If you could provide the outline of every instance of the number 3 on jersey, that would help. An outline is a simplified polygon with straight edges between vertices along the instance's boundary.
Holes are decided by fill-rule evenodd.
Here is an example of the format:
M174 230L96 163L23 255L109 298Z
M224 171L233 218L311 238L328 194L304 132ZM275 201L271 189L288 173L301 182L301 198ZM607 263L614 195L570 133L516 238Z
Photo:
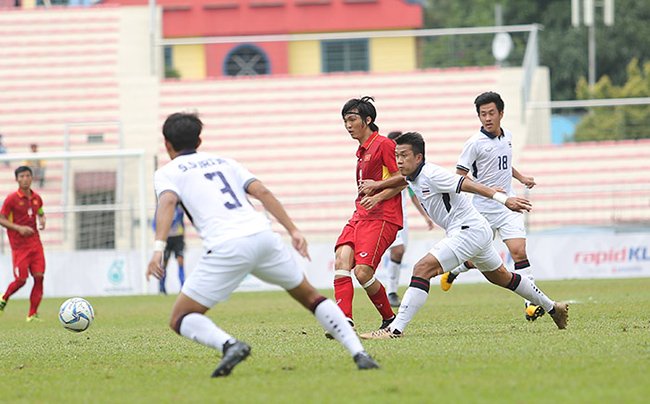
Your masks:
M210 173L205 173L204 176L209 180L214 181L215 176L219 178L224 186L221 190L222 194L227 194L231 196L234 202L229 201L225 202L224 206L229 209L234 209L242 206L236 195L228 182L222 173L218 171Z
M506 155L502 156L499 156L498 159L498 169L501 170L507 170L508 168L508 156Z

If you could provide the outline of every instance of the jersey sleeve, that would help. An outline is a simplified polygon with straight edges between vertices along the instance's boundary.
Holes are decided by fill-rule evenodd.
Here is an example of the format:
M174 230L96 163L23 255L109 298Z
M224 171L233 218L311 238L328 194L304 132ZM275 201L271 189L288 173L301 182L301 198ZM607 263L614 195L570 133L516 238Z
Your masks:
M470 140L466 142L460 155L457 162L456 168L465 171L470 172L472 165L476 160L476 152L475 143Z
M396 145L394 141L388 138L387 141L383 142L381 146L382 163L388 170L392 174L398 171L395 154L395 147Z
M434 193L460 193L460 188L462 183L465 178L459 175L450 173L450 172L440 167L436 167L427 175L429 186Z
M242 185L245 192L252 181L254 181L258 178L254 175L240 163L238 161L230 159L229 162L232 168L233 168L233 172L236 176L239 181Z
M178 188L169 177L166 173L161 170L157 170L154 175L154 187L156 195L159 198L162 193L168 191L173 192L180 197L180 192Z
M0 208L0 214L8 218L13 208L13 199L11 195L4 200L1 210Z

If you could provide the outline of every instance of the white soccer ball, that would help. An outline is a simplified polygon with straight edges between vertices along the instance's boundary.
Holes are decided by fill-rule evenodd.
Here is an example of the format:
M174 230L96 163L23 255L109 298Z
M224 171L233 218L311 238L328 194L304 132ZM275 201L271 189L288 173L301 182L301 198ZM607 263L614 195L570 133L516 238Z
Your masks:
M78 297L67 299L61 306L59 312L59 319L65 329L75 332L81 332L87 330L94 320L94 311L90 303L85 299Z

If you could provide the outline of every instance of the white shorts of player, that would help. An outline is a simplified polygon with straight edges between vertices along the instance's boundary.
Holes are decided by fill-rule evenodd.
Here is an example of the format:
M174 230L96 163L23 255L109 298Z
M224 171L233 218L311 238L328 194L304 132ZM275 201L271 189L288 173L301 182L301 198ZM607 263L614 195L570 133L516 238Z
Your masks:
M256 234L227 241L218 246L212 248L201 257L197 266L191 273L182 288L182 293L204 306L209 308L220 302L225 301L244 279L247 275L251 274L263 281L277 285L287 290L297 287L304 280L304 275L290 250L277 233L270 231L265 231Z
M489 272L497 269L503 264L502 260L492 242L492 231L486 223L483 225L462 229L456 229L447 233L447 237L438 242L429 252L439 261L444 271L448 272L469 260L482 272Z
M401 231L400 229L397 233L396 237L394 241L389 248L389 249L395 247L403 245L406 248L408 241L408 227L406 223L407 222L404 222L404 226Z
M505 208L502 212L496 213L481 213L487 220L495 234L498 233L502 240L505 240L521 238L526 238L526 232L524 224L524 217L522 213L515 212Z

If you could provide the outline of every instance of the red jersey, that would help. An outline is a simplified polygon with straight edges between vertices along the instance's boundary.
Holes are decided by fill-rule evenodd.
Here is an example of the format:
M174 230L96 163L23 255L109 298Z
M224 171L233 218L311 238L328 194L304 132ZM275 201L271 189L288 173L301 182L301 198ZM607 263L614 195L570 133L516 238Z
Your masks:
M26 196L19 188L19 190L7 196L0 211L0 214L4 215L10 221L16 224L31 227L34 231L33 236L23 237L16 231L7 229L7 233L12 250L16 250L28 246L41 246L41 242L36 222L36 217L42 210L43 203L40 196L32 190L31 197Z
M395 151L396 143L392 140L380 135L375 131L367 140L364 144L359 146L356 154L358 159L356 171L357 187L361 180L371 180L380 181L389 178L391 174L398 171L395 155ZM360 202L365 195L359 193L355 203L356 209L350 221L373 220L383 220L397 225L402 229L403 223L401 192L389 199L382 201L369 211L360 206Z

